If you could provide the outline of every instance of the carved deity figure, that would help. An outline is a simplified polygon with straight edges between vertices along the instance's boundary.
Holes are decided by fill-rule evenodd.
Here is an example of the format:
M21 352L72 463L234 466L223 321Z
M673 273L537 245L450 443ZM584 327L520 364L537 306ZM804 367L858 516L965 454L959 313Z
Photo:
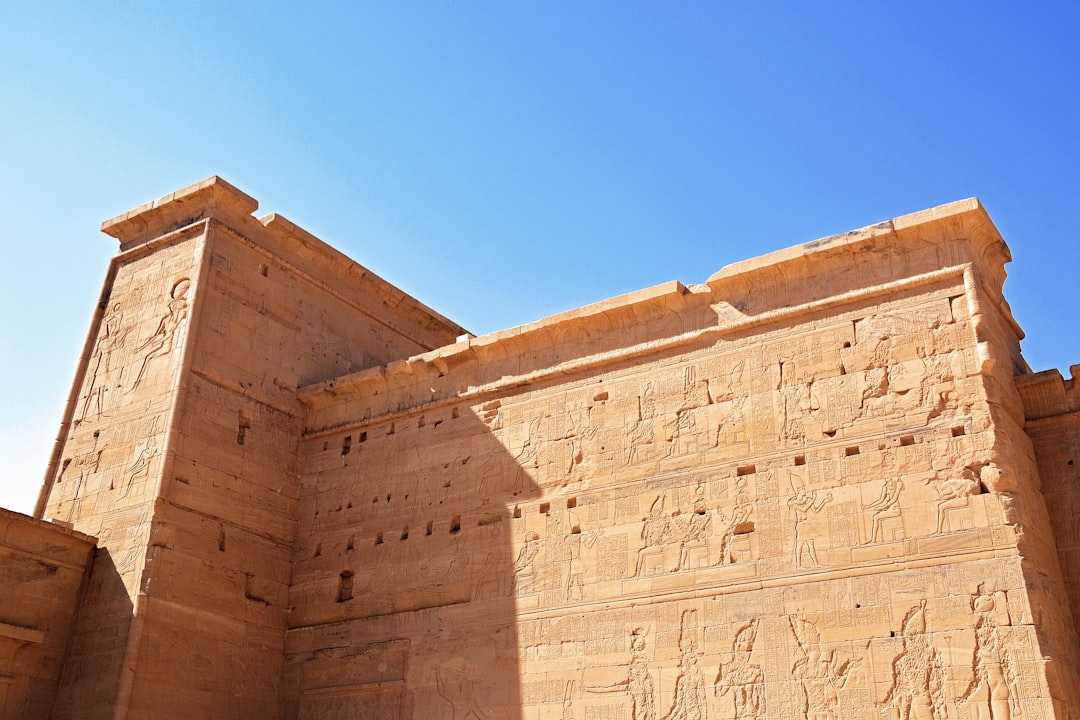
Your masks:
M641 532L642 547L638 552L634 576L642 575L643 566L646 556L667 542L671 530L670 519L664 515L664 507L666 500L666 494L656 497L651 506L647 517L643 519L643 524Z
M723 565L735 562L733 554L733 542L739 528L748 521L753 509L753 505L746 487L746 477L741 477L736 480L735 506L731 509L731 517L725 520L725 515L721 513L721 520L724 524L724 528L721 533L720 554L720 559L717 564Z
M84 400L80 419L85 419L90 413L92 404L95 415L100 415L105 411L108 401L108 394L119 382L119 371L118 362L114 355L123 345L131 328L123 328L123 316L121 303L117 302L113 304L108 313L102 319L96 345L88 367L88 373L91 378L90 387Z
M657 414L656 404L651 381L645 387L639 399L638 417L627 429L626 435L628 447L625 465L631 464L637 456L641 445L651 444L653 440L654 429L653 422Z
M938 496L936 534L945 533L945 527L948 522L948 515L950 511L969 507L969 496L979 493L979 482L974 470L970 468L966 468L957 476L931 481Z
M757 634L758 621L754 620L736 633L731 660L721 661L714 687L715 697L722 697L730 693L733 700L736 720L761 720L766 716L765 685L764 672L759 665L751 663L751 659Z
M818 567L820 564L817 557L815 539L809 535L805 525L811 513L818 514L824 505L832 500L831 492L826 492L819 498L816 490L808 490L801 488L795 491L795 495L787 500L787 504L795 514L795 537L793 555L794 563L796 568L803 568L803 555L807 556L811 563L810 567Z
M689 553L693 547L704 547L711 529L711 516L705 505L703 486L699 485L695 490L695 498L692 512L688 514L678 514L671 518L671 527L673 538L679 545L679 557L674 571L678 572L689 568Z
M532 465L535 466L540 448L544 445L545 440L541 432L541 424L544 417L541 415L533 419L529 425L526 438L521 449L515 457L519 465L523 467Z
M566 547L567 567L567 578L565 588L565 596L567 603L574 600L585 601L585 571L581 556L582 546L592 547L602 530L600 531L591 531L585 535L578 533L572 533L564 537L564 543Z
M486 720L487 716L480 708L473 695L473 684L464 667L456 667L444 666L436 669L437 690L440 696L450 704L452 709L451 720L466 720L471 717L481 720Z
M894 705L898 708L901 720L945 720L946 714L944 689L946 680L943 661L937 650L931 646L926 634L926 600L909 610L902 624L903 650L892 662L893 682L880 706Z
M558 440L564 442L567 460L565 469L565 473L568 480L573 480L576 472L585 459L585 452L584 441L593 439L597 432L597 427L589 422L587 408L583 413L586 417L575 418L574 413L567 413L569 426Z
M627 679L611 685L585 688L588 692L603 693L624 691L631 697L631 720L656 720L655 695L655 686L649 668L646 652L646 643L643 629L637 628L632 631L630 645L631 659L627 669Z
M534 561L541 548L540 536L535 532L530 532L526 535L524 545L522 546L514 563L510 591L512 596L522 588L521 575L532 571Z
M571 679L566 682L563 701L562 711L560 720L577 720L573 708L573 692L575 684L575 680Z
M171 291L167 311L161 318L153 335L136 348L134 352L143 353L143 361L132 385L132 391L139 385L151 360L169 355L175 347L177 339L188 314L188 305L187 294L190 287L190 280L183 278L175 283Z
M149 476L149 471L154 458L158 452L156 435L154 433L156 422L156 417L151 428L150 434L144 442L142 448L127 470L128 478L122 497L127 498L137 478L143 475Z
M805 720L837 720L840 703L839 694L846 685L851 675L862 663L858 658L841 660L835 650L826 650L816 627L805 620L789 617L789 622L796 640L795 662L791 672L797 683L797 707Z
M699 668L697 653L691 650L683 650L680 659L680 672L677 678L673 697L672 706L662 720L707 720L707 705L705 683Z
M993 618L997 605L994 595L983 591L981 586L972 599L971 608L977 616L975 627L975 644L973 656L973 677L964 693L958 698L958 702L970 702L977 708L976 720L1010 720L1021 716L1015 687L1018 681L1015 665L1004 638Z
M678 411L673 419L666 424L666 431L668 447L665 456L670 457L677 454L682 454L690 451L690 444L697 426L697 420L692 408Z
M76 476L75 488L71 493L67 520L69 521L73 518L79 504L80 496L84 482L87 478L98 471L102 455L108 444L98 447L98 434L95 432L93 448L85 453L78 455L64 462L58 477L58 482L62 481L67 477Z
M885 541L884 532L884 522L889 519L902 517L899 502L900 494L903 489L903 481L897 477L884 479L881 494L878 499L866 506L866 510L874 510L871 522L871 537L867 544Z
M747 441L744 407L746 398L738 398L733 400L730 412L719 422L716 432L713 447L723 447Z

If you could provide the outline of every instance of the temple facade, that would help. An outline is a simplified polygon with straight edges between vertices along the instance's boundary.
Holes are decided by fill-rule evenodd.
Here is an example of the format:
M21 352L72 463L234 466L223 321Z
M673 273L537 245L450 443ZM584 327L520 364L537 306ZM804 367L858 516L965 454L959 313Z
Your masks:
M1002 293L1009 250L978 200L965 200L727 266L696 286L673 281L488 336L474 336L277 214L255 218L256 201L215 176L103 224L119 242L84 349L34 517L0 514L0 597L0 706L3 718L346 718L538 720L1029 720L1071 717L1080 704L1080 390L1074 377L1032 372L1020 353L1021 332Z

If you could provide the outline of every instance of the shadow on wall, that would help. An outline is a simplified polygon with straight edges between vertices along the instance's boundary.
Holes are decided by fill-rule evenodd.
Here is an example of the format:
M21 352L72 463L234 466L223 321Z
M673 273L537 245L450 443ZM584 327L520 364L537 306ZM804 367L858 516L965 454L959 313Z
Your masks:
M91 574L83 593L60 681L52 716L56 720L66 720L70 718L111 717L117 704L127 647L132 626L134 608L114 558L107 548L99 547L94 558Z
M331 719L352 717L513 720L523 717L518 623L519 599L564 599L572 589L573 533L564 512L525 517L519 504L539 497L539 488L522 466L530 451L528 438L504 439L496 401L479 408L449 406L306 439L301 450L303 480L300 539L291 596L292 613L287 642L287 717Z

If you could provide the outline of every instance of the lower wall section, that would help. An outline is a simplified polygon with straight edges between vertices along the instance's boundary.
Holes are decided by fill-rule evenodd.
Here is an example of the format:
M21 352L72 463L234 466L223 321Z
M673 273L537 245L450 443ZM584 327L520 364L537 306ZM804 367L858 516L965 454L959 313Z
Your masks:
M140 598L140 634L134 662L137 668L128 707L128 717L183 718L203 717L274 718L280 713L279 685L281 680L290 549L266 538L175 505L159 502L151 532L146 585Z
M95 540L85 535L16 513L0 509L0 719L44 718L51 712L83 585L93 557Z
M727 718L966 718L1051 717L1054 711L1023 582L1019 557L970 561L827 580L813 580L730 592L724 588L689 589L652 600L583 604L555 612L522 612L497 620L482 603L290 630L287 676L291 718L487 718L633 720Z

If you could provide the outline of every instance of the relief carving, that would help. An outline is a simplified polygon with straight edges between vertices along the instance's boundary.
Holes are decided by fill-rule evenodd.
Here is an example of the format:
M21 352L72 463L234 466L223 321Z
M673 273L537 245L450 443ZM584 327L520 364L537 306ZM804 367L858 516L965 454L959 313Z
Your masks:
M866 506L866 510L872 510L870 539L865 544L877 543L886 541L884 529L884 523L888 520L894 519L902 521L901 510L899 504L900 493L903 489L903 481L897 477L889 477L883 481L881 493L878 499Z
M648 516L643 519L643 524L640 536L643 543L642 548L638 550L634 576L641 576L644 565L648 557L663 552L663 545L667 542L670 530L669 518L664 515L664 507L666 500L666 493L655 499L650 508Z
M486 720L488 716L482 711L473 695L473 683L467 668L460 663L455 665L449 663L435 669L438 694L451 706L451 720L466 720L471 717L481 720Z
M672 518L671 535L673 541L679 544L679 554L677 564L673 571L678 572L690 568L689 558L692 550L696 548L705 548L711 528L711 516L705 505L704 494L704 487L699 484L695 489L695 496L692 512L687 514L677 513Z
M975 704L977 720L1010 720L1021 717L1017 691L1019 682L1018 669L1006 641L1006 637L995 621L995 613L1000 612L1006 615L1005 624L1009 624L1004 593L987 593L980 587L976 594L972 596L971 608L977 617L975 625L975 643L972 661L973 676L967 688L959 697L957 701Z
M138 451L133 460L126 470L127 481L121 497L127 498L137 478L144 476L148 478L153 461L158 453L157 440L155 432L157 418L155 417L151 426L150 433L138 448ZM115 489L111 484L109 489Z
M525 538L525 543L521 548L513 565L510 589L510 596L523 592L528 592L532 589L533 581L535 577L533 563L541 548L541 542L539 536L536 532L529 532Z
M565 444L566 459L564 467L567 480L573 480L575 475L585 458L584 441L593 439L599 429L595 425L590 423L588 417L582 418L581 415L588 415L590 410L586 409L576 417L573 412L568 412L566 416L569 426L557 440Z
M717 564L724 565L730 564L736 561L734 554L734 541L737 535L747 532L753 527L748 525L753 506L747 487L746 477L738 477L736 483L735 504L731 511L731 516L725 522L725 513L720 513L720 520L725 525L721 533L720 554L720 559Z
M628 427L626 433L628 446L626 459L623 465L629 465L639 458L639 454L641 447L652 443L654 438L654 424L657 414L655 396L652 386L652 382L648 382L638 400L638 412L636 420Z
M958 510L967 509L970 505L970 496L978 494L980 490L978 477L973 469L969 467L963 469L960 473L945 478L937 477L929 481L938 497L936 517L936 528L934 535L953 530L949 519L949 513Z
M539 450L544 445L544 439L540 431L543 415L540 415L533 419L529 425L526 438L522 446L515 459L521 467L531 466L536 468Z
M692 568L691 555L697 550L707 555L707 545L712 526L712 517L705 504L703 484L699 483L694 490L693 510L687 514L677 509L670 517L664 514L666 493L655 499L646 518L644 518L640 536L644 544L638 551L634 576L662 572L680 572ZM666 545L678 545L678 558L673 568L667 569L664 564ZM652 565L652 572L648 572L651 557L660 557L659 563Z
M627 669L627 679L614 684L605 686L595 686L586 688L587 692L596 693L625 692L631 699L631 720L656 720L655 686L650 672L646 650L645 629L637 628L632 631L630 641L631 659Z
M112 391L120 386L120 376L122 372L119 361L113 355L122 348L131 329L123 326L122 304L116 301L102 320L98 339L88 369L90 384L78 420L84 420L89 416L93 405L93 414L100 417L111 403Z
M707 720L707 699L705 683L698 664L700 653L697 638L697 610L684 610L681 617L679 638L680 658L679 674L677 678L671 708L662 720Z
M63 463L57 480L58 484L71 475L76 475L75 486L71 493L67 521L71 520L79 503L80 496L84 482L89 476L97 472L99 468L102 454L108 445L108 442L98 447L99 434L95 431L93 445L91 449L85 453L77 455Z
M761 665L750 663L757 637L758 621L754 620L736 632L729 661L721 661L714 687L714 693L717 698L731 693L734 706L735 720L762 720L766 715L765 678Z
M797 707L805 720L837 720L840 707L840 695L851 676L861 665L861 658L840 659L836 650L827 650L815 625L800 618L789 617L790 627L796 639L795 660L791 673L796 681Z
M747 442L748 438L744 408L747 400L744 396L730 401L730 409L718 423L713 447L724 447Z
M190 286L190 279L182 278L175 282L171 290L166 313L161 317L154 334L135 349L135 353L143 353L141 365L131 388L132 392L140 384L151 360L169 355L175 347L180 333L188 314L188 303L187 296Z
M819 496L817 490L808 490L804 488L796 488L792 481L792 488L795 494L787 500L787 505L794 512L795 518L794 528L795 532L793 555L794 566L798 569L804 567L803 558L806 557L810 563L808 567L815 568L820 566L817 554L815 538L811 534L806 525L811 513L817 515L827 503L833 500L831 492L825 492Z
M930 645L926 632L926 600L909 610L902 623L903 650L892 662L892 684L879 706L884 707L894 705L900 713L900 720L944 720L947 716L944 691L946 679L943 661L937 650Z

